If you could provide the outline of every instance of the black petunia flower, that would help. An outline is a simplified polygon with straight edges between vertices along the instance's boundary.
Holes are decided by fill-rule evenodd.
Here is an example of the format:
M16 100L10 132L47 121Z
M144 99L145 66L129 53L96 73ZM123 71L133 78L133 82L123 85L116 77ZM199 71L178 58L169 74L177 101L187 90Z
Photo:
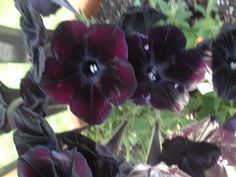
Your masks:
M154 28L146 35L136 32L131 33L127 36L127 40L129 52L129 61L133 66L138 84L138 86L132 98L134 102L140 104L149 103L156 108L167 109L174 111L181 111L188 101L188 91L195 89L197 84L202 81L205 75L206 67L205 63L196 49L185 50L186 43L186 39L183 33L175 26L164 26Z
M213 58L212 60L213 78L213 82L214 88L219 96L224 97L222 98L233 100L235 103L236 99L236 29L232 29L234 30L231 30L220 33L212 45L212 54Z
M89 29L86 25L79 21L67 21L61 23L57 28L54 34L54 38L52 44L53 57L47 59L43 79L43 83L48 94L54 101L65 104L69 103L71 111L76 115L85 121L91 124L99 123L103 122L110 113L113 105L120 105L133 95L136 85L136 80L132 66L128 62L128 51L124 33L118 28L112 25L92 25Z
M161 155L159 156L159 160L164 162L168 165L172 165L176 164L179 168L187 173L193 177L205 177L204 172L204 170L208 169L214 165L217 161L221 154L220 148L213 144L202 141L203 142L195 142L183 137L179 136L176 137L170 140L169 139L165 140L162 146L163 148Z

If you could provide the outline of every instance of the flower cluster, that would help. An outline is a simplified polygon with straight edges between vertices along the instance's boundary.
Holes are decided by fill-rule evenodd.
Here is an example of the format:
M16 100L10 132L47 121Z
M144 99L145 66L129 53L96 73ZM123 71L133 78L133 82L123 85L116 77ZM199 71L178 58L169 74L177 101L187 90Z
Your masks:
M129 13L123 25L126 34L118 27L111 25L104 25L96 24L89 27L79 21L67 21L60 24L55 31L52 43L52 50L53 56L47 59L43 81L46 91L51 98L58 103L69 104L72 112L85 121L91 124L95 124L103 122L110 113L113 105L120 105L130 98L137 104L141 104L150 103L153 107L161 109L167 109L177 112L182 110L188 101L188 92L196 88L196 86L204 77L206 66L200 55L196 49L185 50L186 39L183 33L175 26L166 26L154 27L148 23L148 25L143 21L142 25L146 27L140 31L136 28L138 21L132 20ZM165 17L160 17L152 10L148 11L145 7L142 20L147 19L148 15L156 19ZM132 15L140 15L138 11ZM126 27L130 25L131 29Z

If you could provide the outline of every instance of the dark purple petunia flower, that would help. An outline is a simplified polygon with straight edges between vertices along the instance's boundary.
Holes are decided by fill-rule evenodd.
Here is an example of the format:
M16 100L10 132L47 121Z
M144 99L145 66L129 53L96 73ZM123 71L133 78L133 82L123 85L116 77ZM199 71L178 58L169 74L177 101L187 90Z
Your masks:
M85 159L82 154L81 154L74 149L75 150L68 150L61 152L51 151L45 147L43 146L36 146L20 157L18 161L18 176L21 177L77 177L92 177L92 174L90 169Z
M28 0L28 2L36 11L44 16L49 16L50 14L54 14L60 7L60 6L54 3L50 0ZM19 6L18 1L20 0L15 0L16 8L19 9Z
M132 98L134 102L140 104L149 103L156 108L167 109L174 111L181 111L188 101L188 91L195 89L197 84L204 79L206 69L206 65L199 53L196 49L185 50L186 43L186 39L183 33L175 26L154 27L147 35L135 32L131 33L127 36L127 40L129 52L129 60L134 68L138 86Z
M91 124L102 123L110 113L113 105L120 105L133 95L136 85L136 80L132 66L128 62L128 53L127 46L124 34L120 29L112 25L93 25L89 28L79 21L67 21L60 24L55 31L52 46L53 57L47 59L43 81L46 90L49 96L56 102L65 104L69 103L71 111L76 115L85 121Z
M133 6L128 8L126 13L123 14L120 20L120 24L121 28L125 31L126 34L128 34L133 31L136 31L144 34L148 34L148 33L155 25L158 21L162 20L166 20L166 16L160 12L146 5L145 6L137 7L133 7Z
M163 149L161 155L159 156L159 160L165 162L168 166L176 164L179 168L187 173L193 177L205 177L204 172L204 170L208 169L214 165L221 154L220 148L213 144L202 141L203 142L195 142L183 137L179 136L178 136L170 140L166 139L162 145Z
M212 46L212 54L213 58L212 62L213 76L213 82L214 88L219 96L224 97L222 98L233 100L235 103L236 99L236 29L232 29L224 32L221 32L213 43Z

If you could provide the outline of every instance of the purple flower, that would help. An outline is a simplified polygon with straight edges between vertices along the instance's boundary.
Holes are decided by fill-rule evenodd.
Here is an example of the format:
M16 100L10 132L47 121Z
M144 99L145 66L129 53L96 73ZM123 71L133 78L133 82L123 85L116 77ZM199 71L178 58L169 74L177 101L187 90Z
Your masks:
M90 169L85 159L82 154L81 154L74 149L75 150L68 150L61 152L51 151L45 147L43 146L36 146L30 150L25 154L19 157L18 164L18 176L21 177L42 177L40 176L47 177L64 177L68 176L79 177L92 177L92 174Z
M213 59L212 63L213 75L213 82L214 88L219 96L224 97L222 98L233 100L235 103L236 99L236 47L236 29L232 29L234 30L230 30L220 33L212 45L212 53Z
M176 132L171 135L172 140L174 137L182 136L183 138L187 138L192 141L197 143L202 142L210 143L212 145L216 145L219 149L220 147L221 154L220 158L217 161L212 167L204 171L204 173L206 177L213 177L211 176L220 177L227 176L225 168L226 165L230 165L234 166L236 163L236 141L235 132L233 132L224 127L219 127L218 123L215 119L209 118L188 126L179 132ZM218 152L213 150L214 151L205 151L207 150L202 151L202 154L207 153L204 157L208 157L205 159L214 157L214 152ZM197 161L198 161L205 155L203 155L199 158L201 156L194 157L196 156L191 156ZM223 164L224 160L228 164ZM198 152L201 152L202 148L201 150L200 148ZM188 163L191 165L191 161ZM193 164L193 168L197 166L194 166Z
M47 59L43 81L46 90L49 96L56 102L65 104L69 103L71 111L76 115L85 121L91 124L102 123L110 113L113 105L120 105L133 95L136 85L136 80L132 66L128 62L128 51L124 33L118 28L112 25L93 25L89 28L79 21L67 21L60 24L55 31L52 46L53 57Z
M179 168L187 173L193 177L205 177L204 172L204 170L208 169L214 165L217 161L221 153L220 149L215 145L213 144L202 141L203 142L195 142L183 137L179 136L177 136L170 140L168 139L165 140L162 146L163 149L161 155L159 156L159 160L165 162L168 166L176 164Z
M50 14L54 14L60 7L60 6L54 3L50 0L28 0L28 3L38 12L44 16L49 16ZM18 1L20 0L15 0L16 8L19 9L19 5Z
M186 42L184 34L175 26L164 26L154 28L146 35L136 32L130 33L127 37L129 53L129 61L133 66L138 84L138 86L132 98L134 102L140 104L149 103L156 108L167 109L174 111L181 111L188 101L188 91L195 89L197 84L202 81L205 75L206 67L205 63L196 49L185 50Z

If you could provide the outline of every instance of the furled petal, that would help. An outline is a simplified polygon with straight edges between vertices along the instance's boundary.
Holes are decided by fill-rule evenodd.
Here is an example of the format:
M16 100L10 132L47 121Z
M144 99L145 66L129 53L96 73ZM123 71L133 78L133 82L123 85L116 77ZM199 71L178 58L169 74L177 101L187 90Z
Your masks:
M76 61L81 61L84 57L84 52L85 48L84 39L85 33L87 32L87 28L86 25L79 21L64 21L57 27L54 33L54 35L52 43L52 51L54 55L59 62L64 62L76 64Z
M77 83L79 83L78 78L76 81L74 75L73 71L74 72L76 73L73 68L66 68L68 67L59 63L53 58L48 58L45 65L45 71L43 75L43 83L48 95L49 95L51 99L59 103L66 104L64 103L69 103L69 99L72 93L73 93Z
M223 66L219 67L213 71L213 82L214 88L219 96L224 97L222 98L233 100L235 101L236 99L236 90L235 92L236 86L236 77L233 76L236 76L236 70L231 70L227 67L225 65Z
M37 177L41 176L46 177L55 177L53 176L62 177L66 177L64 176L73 177L92 177L92 174L90 170L84 157L80 153L75 150L68 150L63 152L49 151L46 147L42 146L36 146L36 147L30 150L25 154L21 156L18 162L18 176L21 177Z
M100 58L101 63L102 62L106 62L110 60L114 60L116 58L127 60L128 58L127 44L126 43L125 36L122 30L117 27L112 25L102 24L100 25L94 25L89 28L88 37L87 35L86 42L87 47L86 50L86 56L93 58L93 57L98 58Z
M167 26L157 27L150 31L149 35L148 36L153 45L153 49L155 52L157 58L158 56L158 61L161 62L165 61L168 57L179 54L184 51L186 43L186 39L184 35L178 28L174 26L169 25Z
M118 105L122 104L123 103L129 98L132 96L136 88L136 81L134 72L132 67L128 62L118 61L116 62L110 66L101 78L101 87L104 94L113 104Z
M76 93L74 94L72 99L70 101L70 108L72 112L86 122L92 124L98 124L103 122L111 112L112 106L110 102L106 97L106 96L102 94L102 91L98 88L94 86L90 86L86 87L80 87L76 89Z
M204 79L205 74L206 70L206 65L204 61L202 59L198 51L194 49L191 49L184 52L177 57L176 61L177 62L172 65L168 67L166 72L167 76L173 79L182 83L190 90L191 90L195 89L197 84Z
M44 16L49 16L50 14L54 14L60 7L60 6L54 3L49 0L28 0L28 2L35 10L36 11ZM15 1L15 5L17 9L20 9L18 0L13 0Z
M189 96L187 91L183 85L175 83L167 82L152 88L151 93L151 98L150 102L153 107L161 109L168 109L172 111L177 112L181 111L188 102Z

